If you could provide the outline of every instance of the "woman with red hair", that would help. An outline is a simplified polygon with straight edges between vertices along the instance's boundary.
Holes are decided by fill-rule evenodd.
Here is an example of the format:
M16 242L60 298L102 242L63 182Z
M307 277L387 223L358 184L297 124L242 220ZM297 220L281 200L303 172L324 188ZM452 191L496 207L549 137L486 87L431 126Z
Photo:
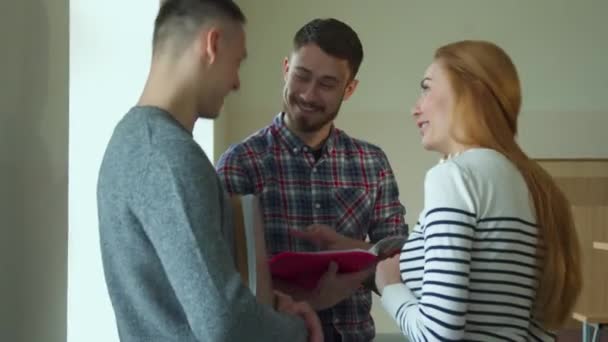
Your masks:
M380 263L377 268L376 281L385 308L395 319L406 337L413 341L447 340L508 341L554 340L553 330L559 327L570 314L581 288L581 272L579 246L569 203L548 174L524 153L516 141L517 121L521 104L521 90L517 71L509 56L495 44L483 41L460 41L439 48L421 83L422 93L413 110L413 115L421 134L423 148L442 154L442 161L426 174L424 209L400 255Z

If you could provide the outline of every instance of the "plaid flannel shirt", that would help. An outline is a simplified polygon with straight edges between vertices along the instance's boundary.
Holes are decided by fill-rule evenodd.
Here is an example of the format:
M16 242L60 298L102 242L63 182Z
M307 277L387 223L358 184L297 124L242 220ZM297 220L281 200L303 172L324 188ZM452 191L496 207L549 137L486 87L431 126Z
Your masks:
M390 165L383 151L374 145L352 138L339 129L333 128L323 148L322 156L316 162L311 150L284 125L282 113L275 117L271 125L266 127L239 144L231 146L221 157L217 167L218 174L228 192L232 194L255 194L259 196L264 211L265 231L268 252L272 255L282 251L316 251L318 247L289 235L287 228L302 230L312 224L325 224L334 228L339 234L364 241L368 235L372 243L388 236L407 234L407 226L404 220L405 209L399 200L399 191ZM354 295L329 309L319 312L319 316L324 326L332 325L341 336L343 341L371 341L376 333L370 313L372 303L370 290L360 289Z

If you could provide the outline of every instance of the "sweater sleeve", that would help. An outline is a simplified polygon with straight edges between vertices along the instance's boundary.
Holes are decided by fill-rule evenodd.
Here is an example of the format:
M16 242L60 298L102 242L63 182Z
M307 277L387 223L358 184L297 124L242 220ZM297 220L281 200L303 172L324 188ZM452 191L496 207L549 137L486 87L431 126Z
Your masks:
M223 207L221 187L213 168L200 149L195 146L167 145L159 147L150 155L146 171L141 177L133 210L142 223L145 232L154 247L170 283L194 334L201 341L245 341L253 338L265 341L306 341L306 330L303 321L298 318L277 313L269 306L258 303L252 293L245 286L236 270L229 246L222 233L222 212L228 209Z
M425 181L425 205L422 230L424 249L424 260L421 295L419 299L403 284L397 284L385 287L382 296L382 304L397 322L404 335L413 341L435 341L460 340L464 338L469 291L471 251L477 220L475 202L466 173L455 163L447 162L438 165L428 172ZM402 256L399 268L403 271L409 266Z

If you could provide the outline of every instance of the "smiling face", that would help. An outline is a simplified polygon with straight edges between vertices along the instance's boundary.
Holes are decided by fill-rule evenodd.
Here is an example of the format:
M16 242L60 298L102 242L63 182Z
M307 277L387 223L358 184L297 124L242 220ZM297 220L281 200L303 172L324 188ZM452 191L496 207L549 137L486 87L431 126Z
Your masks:
M453 153L455 143L451 133L451 121L455 100L454 92L450 84L447 74L439 62L435 60L427 69L423 79L420 84L422 89L421 94L416 103L412 112L418 128L422 137L422 144L425 149L439 152L445 155Z
M283 101L284 109L288 118L288 126L299 132L309 133L316 132L330 125L336 117L343 101L349 98L356 88L357 81L352 78L347 60L334 57L326 53L314 44L308 44L294 51L289 60L285 59L284 68L285 85L283 95Z

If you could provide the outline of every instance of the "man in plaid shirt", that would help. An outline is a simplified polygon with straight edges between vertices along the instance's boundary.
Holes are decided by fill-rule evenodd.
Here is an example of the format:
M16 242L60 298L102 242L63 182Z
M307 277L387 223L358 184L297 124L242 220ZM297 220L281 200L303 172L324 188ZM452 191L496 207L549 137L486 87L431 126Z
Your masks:
M373 243L387 236L407 235L407 226L404 220L405 209L399 200L399 191L390 165L385 154L379 147L350 137L332 125L342 102L350 97L356 88L358 81L355 77L363 57L362 46L356 33L346 24L334 19L315 19L300 29L294 37L294 51L284 62L285 87L283 96L284 110L275 117L271 124L225 152L220 159L216 170L230 194L255 194L260 197L264 211L265 233L269 253L274 254L284 251L315 251L321 249L369 248L367 237ZM309 292L273 279L275 286L297 298L306 300L318 310L322 322L326 341L371 341L376 334L370 312L372 303L370 290L359 286L374 270L345 275L336 274L336 267L332 264L315 291Z

